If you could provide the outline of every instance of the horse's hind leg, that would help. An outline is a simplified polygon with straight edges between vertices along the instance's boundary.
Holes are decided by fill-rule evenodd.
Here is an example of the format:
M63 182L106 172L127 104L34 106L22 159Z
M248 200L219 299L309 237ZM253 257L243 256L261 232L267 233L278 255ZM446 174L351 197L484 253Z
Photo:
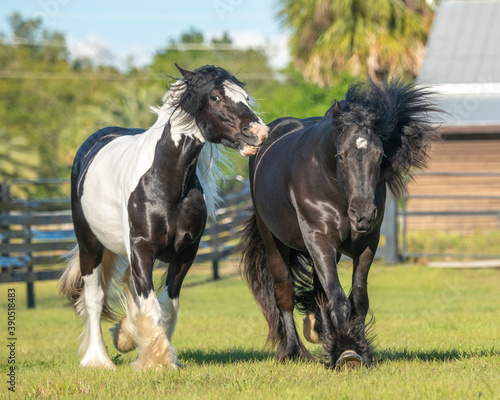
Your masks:
M270 330L269 336L273 343L277 343L278 347L276 356L278 360L296 358L303 358L309 360L313 359L312 355L306 350L297 333L293 316L294 304L294 291L287 264L285 260L289 258L289 250L276 239L257 215L258 228L266 250L268 269L274 284L274 291L275 303L279 313L276 319L276 313L270 312L267 313L271 318L267 318ZM273 314L275 321L271 320ZM265 306L261 301L261 306Z
M83 294L82 293L85 309L85 316L86 322L80 348L80 352L83 356L80 364L85 367L98 367L115 368L107 352L103 339L101 328L101 317L103 309L105 295L100 283L102 254L102 250L96 253L90 254L84 251L80 250L80 266L82 273L82 278L84 283Z
M109 329L112 336L114 345L116 349L123 353L127 353L137 348L137 344L134 339L136 335L135 328L130 319L130 315L137 315L138 313L134 298L130 290L135 291L133 281L131 281L131 275L130 266L128 266L122 280L125 285L125 296L122 300L126 315L118 322L114 326Z

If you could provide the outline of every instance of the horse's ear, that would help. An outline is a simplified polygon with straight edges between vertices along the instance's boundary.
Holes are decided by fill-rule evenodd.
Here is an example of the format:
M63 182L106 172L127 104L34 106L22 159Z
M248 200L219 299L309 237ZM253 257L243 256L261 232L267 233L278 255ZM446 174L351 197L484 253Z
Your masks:
M333 116L338 116L344 112L340 105L340 104L336 99L332 108L332 112Z
M186 70L180 67L175 63L175 66L181 75L186 79L190 78L193 74L193 72Z
M336 99L334 102L334 105L329 109L325 115L326 118L326 116L335 117L340 115L344 112L343 111L341 107L340 104Z

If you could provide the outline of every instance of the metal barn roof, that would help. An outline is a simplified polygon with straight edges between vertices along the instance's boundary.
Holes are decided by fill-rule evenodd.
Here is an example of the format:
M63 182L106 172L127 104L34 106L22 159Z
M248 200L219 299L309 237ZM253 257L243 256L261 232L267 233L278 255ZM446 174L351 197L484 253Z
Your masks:
M469 127L482 127L478 130L484 132L500 131L500 1L488 0L478 0L462 1L450 0L441 2L435 17L422 67L418 76L419 83L431 87L439 94L439 104L448 113L441 116L445 130L467 131Z

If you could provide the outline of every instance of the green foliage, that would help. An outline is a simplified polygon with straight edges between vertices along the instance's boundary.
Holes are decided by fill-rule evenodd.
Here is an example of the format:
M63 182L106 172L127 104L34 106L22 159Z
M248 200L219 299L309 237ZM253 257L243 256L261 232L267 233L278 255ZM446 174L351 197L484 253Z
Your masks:
M0 147L0 181L17 177L20 175L35 177L35 171L34 166L37 164L32 160L37 154L28 146L24 137L13 137L8 134L5 129L0 128L0 143L3 143Z
M209 63L226 68L247 84L247 91L254 97L265 123L284 116L305 117L324 115L335 99L342 100L352 75L344 73L335 76L330 87L323 89L305 82L301 73L289 68L277 74L278 80L273 78L273 71L263 50L236 49L227 33L207 43L201 32L193 28L181 34L178 40L172 40L154 56L150 66L139 69L133 68L124 73L107 66L94 65L92 60L69 60L64 35L47 30L38 19L26 19L17 13L9 18L14 45L0 41L0 115L3 130L7 136L0 163L11 165L3 168L3 178L35 178L68 177L75 152L88 136L99 129L110 125L148 129L156 120L148 105L158 105L169 83L179 77L175 63L186 69L194 69ZM247 175L247 161L234 151L228 150L229 157L234 166L226 171L228 175ZM18 151L20 144L31 151ZM189 46L185 49L173 44Z
M370 76L375 79L380 80L389 74L408 74L415 77L423 57L425 42L431 27L433 12L424 0L419 0L410 2L387 0L364 1L354 0L333 1L329 0L280 0L279 16L284 26L291 28L292 34L290 42L292 55L297 68L303 71L306 80L322 86L330 86L338 71L347 70L357 76Z
M27 152L24 161L26 165L37 164L37 177L55 177L68 174L58 157L62 127L75 115L78 105L86 103L97 90L106 91L106 83L95 81L84 81L73 70L67 58L67 50L64 44L64 36L56 32L50 32L42 28L39 20L24 20L16 13L10 18L12 35L21 44L11 45L0 43L0 70L4 73L0 89L0 120L2 120L2 127L10 137L16 138L32 149L34 156ZM14 177L19 178L34 177L23 169L17 169ZM54 45L45 46L46 42Z
M262 50L240 50L231 46L232 41L226 32L220 39L215 38L208 44L204 44L205 40L202 33L191 27L190 30L182 34L179 41L173 41L164 49L157 52L154 57L150 69L151 72L177 77L180 75L175 68L174 63L176 63L184 69L192 70L204 65L215 65L227 69L240 78L246 74L267 73L272 72L265 54ZM205 50L194 49L192 50L174 46L176 42L183 44L197 44ZM214 50L208 51L211 47Z
M500 353L498 341L497 270L441 270L410 266L387 267L375 264L370 273L370 301L376 320L375 327L378 363L374 368L343 372L326 370L320 364L295 362L276 363L273 352L264 348L267 331L265 320L244 284L225 262L221 267L221 281L210 281L209 267L195 265L187 277L182 291L181 312L173 342L180 360L186 367L180 370L151 370L136 372L130 365L137 355L135 351L121 356L114 348L108 332L109 323L103 323L104 338L111 356L117 363L117 370L107 371L79 368L76 352L81 325L71 308L57 295L56 282L36 282L37 310L27 310L25 306L25 284L1 284L4 294L8 288L16 287L17 385L16 398L32 398L43 399L76 398L84 394L96 399L145 399L158 398L249 399L262 398L285 399L323 398L356 399L444 399L497 398L500 394L498 371L500 367ZM340 279L348 291L351 275L351 264L340 262ZM5 376L7 369L6 359L0 359L0 372ZM6 313L7 303L4 298L0 302L0 312ZM301 317L297 315L297 327L301 328ZM318 346L307 344L311 350L317 350Z

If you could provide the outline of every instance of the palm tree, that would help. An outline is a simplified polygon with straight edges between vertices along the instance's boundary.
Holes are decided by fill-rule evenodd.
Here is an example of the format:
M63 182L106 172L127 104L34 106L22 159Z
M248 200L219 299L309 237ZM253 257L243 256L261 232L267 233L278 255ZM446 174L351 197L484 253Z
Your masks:
M280 10L278 15L284 26L291 29L290 47L295 66L302 71L305 79L322 87L332 85L334 74L347 70L354 76L367 75L379 82L390 73L416 75L422 61L426 41L434 13L424 0L375 0L371 1L361 0L280 0Z

